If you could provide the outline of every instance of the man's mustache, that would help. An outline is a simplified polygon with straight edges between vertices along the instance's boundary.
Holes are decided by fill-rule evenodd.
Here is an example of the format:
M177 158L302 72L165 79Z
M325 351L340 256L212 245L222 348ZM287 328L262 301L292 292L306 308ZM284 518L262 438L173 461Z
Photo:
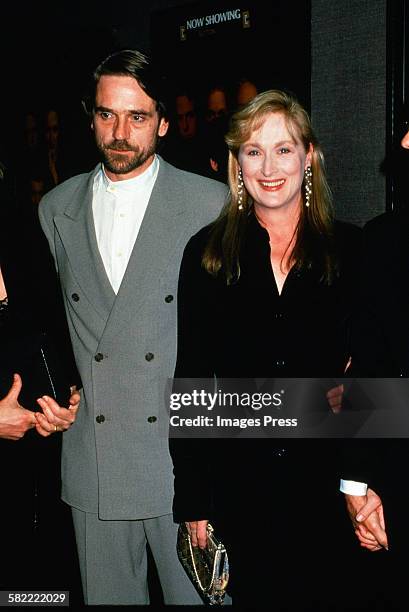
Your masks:
M115 140L105 146L105 149L111 150L130 151L137 152L138 150L137 148L133 147L125 140Z

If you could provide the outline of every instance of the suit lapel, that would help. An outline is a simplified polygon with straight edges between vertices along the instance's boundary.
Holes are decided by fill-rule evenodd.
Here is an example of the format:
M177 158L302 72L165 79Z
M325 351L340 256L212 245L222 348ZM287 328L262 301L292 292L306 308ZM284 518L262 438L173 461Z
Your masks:
M63 244L72 269L78 283L100 316L106 320L112 308L115 298L115 294L107 277L97 244L92 212L92 199L94 178L99 169L99 165L79 187L77 191L65 209L64 213L55 217L55 224Z
M146 299L153 290L157 293L158 280L166 269L179 242L183 235L181 216L185 210L184 206L180 204L181 200L173 191L172 168L160 159L160 168L137 239L134 246L127 268L105 330L103 341L109 343L122 327L127 325L139 310Z

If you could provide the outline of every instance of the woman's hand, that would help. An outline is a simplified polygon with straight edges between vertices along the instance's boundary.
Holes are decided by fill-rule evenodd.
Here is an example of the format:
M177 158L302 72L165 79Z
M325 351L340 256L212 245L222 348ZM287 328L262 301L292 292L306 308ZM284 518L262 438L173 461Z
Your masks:
M46 437L58 431L66 431L75 421L79 406L80 399L80 395L75 386L71 388L71 395L69 401L70 407L66 408L61 407L55 400L48 396L37 399L37 403L41 406L42 412L36 412L36 429L39 434Z
M207 545L207 528L208 520L200 520L198 521L186 522L186 525L191 538L192 546L198 546L203 549L205 549Z
M36 426L36 420L35 413L26 409L18 403L18 398L22 388L22 382L21 378L18 374L14 374L12 386L6 396L0 400L0 438L2 438L16 441L24 437L25 433L30 429Z

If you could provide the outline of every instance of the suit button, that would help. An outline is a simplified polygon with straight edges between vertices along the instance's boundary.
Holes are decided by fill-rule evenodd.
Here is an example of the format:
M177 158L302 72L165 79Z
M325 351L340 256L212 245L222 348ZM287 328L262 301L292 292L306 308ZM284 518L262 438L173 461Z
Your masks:
M149 423L153 423L157 421L157 417L155 416L151 416L147 418L147 420Z
M283 367L285 365L285 361L283 360L277 360L276 362L276 366Z
M103 423L105 420L105 419L104 415L100 415L96 416L96 422L99 424Z
M276 312L275 314L275 318L277 319L281 319L283 317L283 313L279 312Z
M145 356L146 361L150 362L151 361L154 359L154 354L150 352L148 352Z
M165 302L167 303L171 303L173 300L174 299L172 295L167 295L165 298Z
M99 362L103 360L104 357L102 353L97 353L94 358L95 360L95 361Z
M72 296L71 296L74 302L78 302L79 300L80 299L78 294L77 293L73 293Z

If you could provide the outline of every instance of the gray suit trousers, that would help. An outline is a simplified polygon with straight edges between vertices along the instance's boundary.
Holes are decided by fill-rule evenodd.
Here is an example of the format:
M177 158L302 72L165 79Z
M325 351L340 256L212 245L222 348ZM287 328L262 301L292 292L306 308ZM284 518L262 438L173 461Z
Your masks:
M202 605L203 603L188 579L177 557L176 548L176 540L177 528L170 514L150 519L128 521L100 520L97 515L72 508L79 558L85 604L90 605L149 605L149 596L147 578L147 552L146 547L147 541L152 551L163 593L164 603L168 605Z

